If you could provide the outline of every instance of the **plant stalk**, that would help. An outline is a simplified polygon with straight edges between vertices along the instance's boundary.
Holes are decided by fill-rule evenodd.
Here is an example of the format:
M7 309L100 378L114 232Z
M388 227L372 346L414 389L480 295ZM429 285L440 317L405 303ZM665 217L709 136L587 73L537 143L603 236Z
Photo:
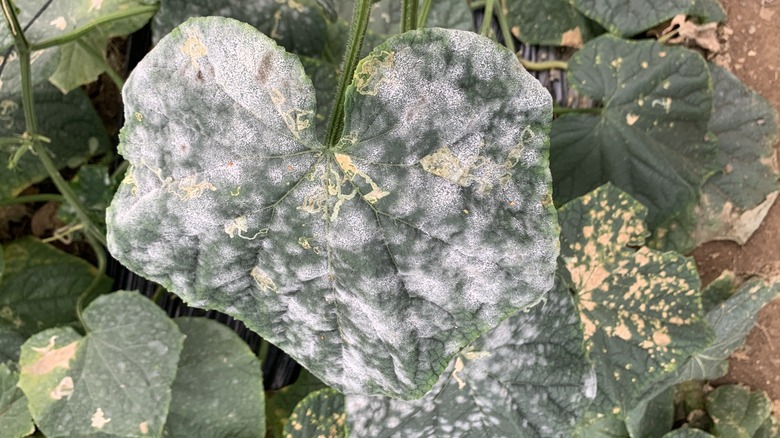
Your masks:
M13 198L4 199L0 200L0 206L19 204L31 203L40 202L63 202L64 198L60 195L54 194L38 194L32 195L21 196Z
M103 246L100 245L93 237L86 233L86 239L95 254L98 263L96 275L95 277L87 288L79 297L77 301L77 316L80 322L86 331L89 333L90 329L83 317L83 311L87 304L88 304L92 301L94 293L102 280L102 274L106 271L107 261Z
M486 4L485 6L482 24L480 30L480 35L487 37L490 30L490 28L493 18L493 12L495 0L486 0Z
M424 28L426 25L427 21L430 10L432 6L432 0L423 0L422 8L419 11L417 29Z
M564 61L554 61L556 60L538 62L530 61L518 56L519 61L527 70L536 71L540 71L554 69L564 70L564 71L568 69L568 64Z
M402 14L401 31L402 33L410 31L416 29L418 24L418 0L403 0L402 5Z
M506 5L505 7L506 0L501 0L501 4L499 5L499 9L497 14L498 22L502 36L504 40L504 45L513 53L517 53L517 50L515 46L513 37L511 33L511 29L507 21L506 16Z
M334 103L331 111L329 123L326 135L326 147L333 146L337 144L342 134L344 125L344 100L347 88L351 83L353 75L359 61L360 55L365 34L368 26L371 9L371 0L355 0L353 16L347 46L341 68L341 75L338 89L334 97Z
M86 43L81 39L77 39L76 43L95 60L100 63L108 77L112 80L117 88L121 91L124 85L124 80L111 66L103 55L97 51L94 47Z
M597 115L602 113L602 108L577 108L557 107L553 107L553 115L561 115L574 113L579 114L592 114Z

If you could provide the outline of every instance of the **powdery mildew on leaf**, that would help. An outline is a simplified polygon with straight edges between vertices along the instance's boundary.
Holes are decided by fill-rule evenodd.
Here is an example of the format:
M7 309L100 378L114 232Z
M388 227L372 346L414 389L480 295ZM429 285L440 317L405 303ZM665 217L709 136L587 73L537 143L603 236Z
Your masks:
M359 64L354 85L347 92L344 137L335 145L321 145L315 137L314 92L298 60L250 27L228 19L192 19L163 40L133 74L124 90L127 116L120 149L132 165L108 213L110 250L128 267L163 284L195 306L218 309L245 321L248 326L285 350L325 382L345 392L417 397L428 390L455 352L517 310L535 304L551 286L557 252L555 214L551 206L546 154L551 98L509 52L471 33L443 30L423 30L391 39ZM424 170L425 157L444 147L470 168L462 184ZM203 46L193 64L192 40ZM189 194L181 197L184 180Z
M566 436L596 393L596 381L582 347L582 331L566 280L560 277L545 302L526 313L516 314L477 340L455 357L432 391L419 400L403 401L382 397L346 396L347 417L351 436L376 438L381 437L531 437Z
M45 330L30 337L22 347L20 362L21 371L18 385L29 399L29 408L37 426L48 437L101 435L106 436L156 436L161 435L171 397L171 389L182 344L183 337L171 320L149 300L135 292L117 292L96 298L84 311L83 317L90 331L83 337L70 327Z
M703 316L699 287L700 283L694 262L674 253L663 253L642 246L646 232L642 221L647 210L627 194L608 184L563 206L559 211L562 227L562 254L569 272L585 334L586 345L596 368L599 380L599 404L602 412L626 415L641 399L637 396L650 385L676 370L687 357L705 348L712 338L712 332Z

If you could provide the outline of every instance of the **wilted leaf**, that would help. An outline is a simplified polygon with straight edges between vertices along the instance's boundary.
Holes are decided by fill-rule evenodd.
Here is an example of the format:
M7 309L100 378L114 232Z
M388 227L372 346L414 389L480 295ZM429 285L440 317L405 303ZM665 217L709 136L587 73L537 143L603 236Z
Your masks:
M252 1L232 0L164 0L159 11L155 16L153 30L154 40L158 41L188 19L195 17L218 16L233 18L250 24L291 52L303 55L317 55L323 52L326 42L326 19L321 6L314 0L256 0Z
M98 273L94 266L82 259L63 252L52 246L31 238L25 238L6 245L3 250L6 261L6 271L0 286L0 319L12 326L19 333L26 337L45 329L74 322L77 318L76 311L76 304L79 297L90 285ZM95 293L106 292L111 288L111 279L101 274L101 281Z
M31 413L41 431L48 437L96 435L107 436L160 436L171 399L171 388L184 338L173 322L155 304L136 292L118 292L97 298L84 310L83 317L90 330L84 337L71 328L54 328L34 335L24 343L20 362L21 370L19 386L28 398Z
M266 413L267 425L271 433L274 437L283 438L283 427L292 413L296 405L309 394L325 387L323 383L306 370L302 369L298 378L292 385L286 386L278 390L266 392Z
M579 48L595 35L592 22L580 13L566 0L547 0L542 2L534 0L512 0L507 2L507 19L515 37L527 44L533 44L563 46Z
M581 93L603 104L596 114L565 114L554 121L551 136L551 166L555 187L556 203L561 204L586 193L607 182L611 182L637 199L648 208L648 225L654 228L696 202L701 184L716 168L716 144L705 142L711 112L712 94L707 64L699 54L683 48L666 46L650 41L631 42L610 36L602 36L590 42L569 61L568 82Z
M625 193L611 185L607 185L569 203L559 210L562 232L562 256L570 273L590 358L596 366L599 385L596 411L624 416L646 398L642 392L656 388L655 383L673 372L689 356L704 349L712 339L712 332L704 318L699 291L700 284L694 261L673 253L664 253L641 247L646 233L643 221L646 209Z
M717 136L719 172L708 179L702 188L702 194L697 210L697 226L694 236L697 245L714 240L729 239L743 245L760 225L778 195L778 174L774 160L774 144L777 138L776 114L770 103L755 92L747 88L738 78L719 66L709 64L714 86L713 114L709 124L711 131Z
M752 437L769 417L772 411L772 401L764 391L751 392L748 388L736 385L726 385L717 388L707 395L707 412L712 417L714 424L713 431L717 436L726 437Z
M337 144L322 145L316 139L314 125L314 91L299 61L249 26L225 18L192 19L163 39L134 71L124 90L127 118L120 149L132 165L107 214L109 249L124 265L160 283L195 306L225 311L280 347L328 384L349 393L375 393L412 398L427 392L457 351L516 311L536 303L551 286L557 252L555 215L549 200L549 179L545 155L551 98L536 80L520 69L512 53L473 33L439 29L420 30L392 38L361 61L347 94L344 136Z
M303 438L316 437L347 438L346 415L344 405L344 395L330 388L325 388L309 394L295 408L284 428L284 437L289 438Z
M171 388L172 394L170 408L164 430L164 436L177 437L232 437L236 438L265 437L265 413L261 363L243 340L227 327L209 319L201 318L178 318L174 320L185 337L175 379Z
M429 437L436 436L459 437L537 437L564 436L573 426L596 391L595 377L584 355L582 344L582 331L566 280L559 278L546 301L527 312L517 314L478 339L455 358L432 390L419 400L401 401L382 397L346 396L350 435L358 437Z
M642 0L569 0L579 11L597 22L612 33L621 36L628 37L636 35L670 19L676 15L686 13L692 9L696 0L656 0L650 1Z
M17 372L11 370L4 364L0 364L0 430L4 438L21 438L32 434L35 430L32 418L27 406L27 399L20 389L16 386L19 376Z

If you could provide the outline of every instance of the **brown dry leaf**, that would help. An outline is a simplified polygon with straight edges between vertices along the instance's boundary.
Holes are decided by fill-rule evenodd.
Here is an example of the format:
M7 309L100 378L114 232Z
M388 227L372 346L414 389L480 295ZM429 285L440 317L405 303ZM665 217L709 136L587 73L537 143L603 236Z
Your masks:
M717 32L718 24L714 22L700 25L690 20L683 14L679 14L673 18L669 26L662 31L662 35L666 35L676 30L678 32L677 36L673 37L667 41L671 44L694 44L712 53L719 53L721 50L721 45L719 41Z

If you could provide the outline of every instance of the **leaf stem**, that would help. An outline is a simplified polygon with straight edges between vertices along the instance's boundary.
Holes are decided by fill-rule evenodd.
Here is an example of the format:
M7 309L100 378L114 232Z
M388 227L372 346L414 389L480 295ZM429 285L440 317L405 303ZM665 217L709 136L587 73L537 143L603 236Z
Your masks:
M19 204L31 203L40 202L63 202L64 198L60 195L56 194L38 194L32 195L21 196L13 198L4 199L0 200L0 206Z
M83 317L83 310L92 300L92 296L102 280L102 277L106 270L107 260L104 249L93 237L88 234L86 234L87 241L92 248L98 263L96 275L95 277L87 288L79 297L77 301L77 316L80 322L86 331L89 332L90 330L86 322Z
M159 9L159 5L145 5L121 11L101 17L91 22L86 25L64 34L44 40L40 42L28 45L31 51L36 51L55 46L59 46L77 39L96 28L103 25L133 17L147 14L152 15Z
M530 61L518 56L519 62L527 69L525 70L537 71L555 69L564 70L564 71L568 69L568 63L564 61L554 61L556 60L538 62Z
M418 0L402 0L402 12L401 31L402 33L417 29L418 21Z
M501 0L501 4L499 6L499 10L497 14L499 27L501 31L504 41L504 45L513 53L517 53L517 50L514 44L514 40L512 35L511 30L506 18L506 8L505 4L506 0Z
M577 108L557 107L553 107L553 115L561 115L573 113L580 114L595 114L597 115L602 113L602 108Z
M418 16L418 20L417 27L418 29L423 28L426 26L427 21L430 10L432 6L432 0L423 0L422 8L420 10Z
M667 42L673 38L678 36L679 34L679 29L676 29L658 38L658 42L662 44L666 44Z
M347 88L351 83L353 75L359 61L360 55L365 34L368 26L371 9L371 0L355 0L354 9L347 46L341 66L341 75L338 89L335 95L333 107L331 111L329 123L326 135L326 147L336 145L342 134L344 122L344 100Z
M488 32L490 31L490 27L493 19L493 14L494 4L495 0L486 0L486 3L484 11L483 19L480 30L479 34L485 37L488 37Z
M78 200L52 160L46 148L41 142L41 138L37 132L37 121L34 109L31 78L31 46L25 37L18 20L12 0L0 0L4 14L14 39L19 57L22 91L22 103L25 120L26 131L25 135L30 139L33 152L37 155L46 170L48 175L67 202L71 205L80 221L83 222L88 232L87 236L91 235L101 243L105 245L106 241L102 233L91 221L84 208Z
M95 60L100 63L105 72L119 90L121 91L124 85L124 80L111 66L103 55L92 46L84 42L83 39L77 39L76 42L82 50L86 52Z

